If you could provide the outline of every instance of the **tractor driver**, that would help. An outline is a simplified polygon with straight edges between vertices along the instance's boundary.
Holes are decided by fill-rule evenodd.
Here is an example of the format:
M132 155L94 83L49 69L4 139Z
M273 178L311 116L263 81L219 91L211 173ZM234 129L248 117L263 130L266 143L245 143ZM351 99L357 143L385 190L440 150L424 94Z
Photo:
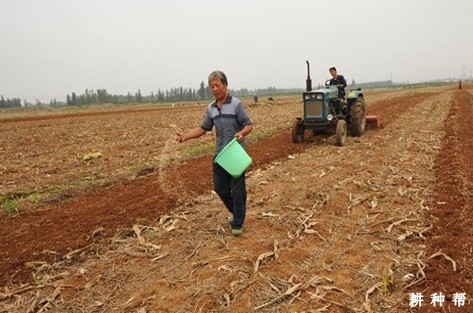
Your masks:
M336 85L338 86L339 94L339 98L344 98L345 96L345 87L347 86L345 78L344 79L343 75L338 75L335 67L331 67L329 70L329 71L333 78L330 81L330 85Z

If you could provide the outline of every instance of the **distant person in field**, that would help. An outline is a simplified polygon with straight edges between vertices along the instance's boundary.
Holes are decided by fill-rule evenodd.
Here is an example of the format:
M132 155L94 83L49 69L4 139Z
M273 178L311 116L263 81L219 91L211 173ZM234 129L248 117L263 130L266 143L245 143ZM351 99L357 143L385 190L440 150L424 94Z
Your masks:
M183 142L203 135L214 127L216 128L216 144L215 157L235 136L243 147L245 147L245 138L253 129L253 123L247 113L243 104L239 99L228 94L228 83L226 75L220 71L213 71L208 77L208 82L215 99L207 108L205 117L199 126L185 134L177 134L176 138L178 142ZM240 235L243 231L243 225L246 214L246 195L245 172L239 178L235 178L227 172L218 163L213 163L213 177L214 189L221 199L231 215L228 219L231 226L232 234L236 236Z
M338 86L339 93L339 97L342 98L346 97L345 96L345 88L347 85L345 78L344 79L343 75L338 75L335 67L331 67L329 70L330 73L333 78L330 81L330 85L334 85Z
M257 104L258 100L258 97L255 93L253 99L255 104Z

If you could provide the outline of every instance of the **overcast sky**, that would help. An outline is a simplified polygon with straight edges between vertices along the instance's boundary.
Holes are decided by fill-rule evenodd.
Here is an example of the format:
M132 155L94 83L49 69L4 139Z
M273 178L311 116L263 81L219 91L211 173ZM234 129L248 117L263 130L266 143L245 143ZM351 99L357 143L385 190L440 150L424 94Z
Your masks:
M7 98L18 97L32 102L36 99L46 102L53 98L64 100L68 92L82 93L86 89L106 88L109 93L120 94L133 93L140 89L145 96L155 90L181 86L197 88L212 70L220 69L227 73L230 88L305 87L306 69L305 59L310 61L313 85L329 78L328 68L333 65L349 81L363 82L392 79L397 82L406 81L414 82L442 78L469 78L473 69L473 0L361 0L355 1L287 0L219 0L96 0L92 1L40 0L0 0L0 94Z

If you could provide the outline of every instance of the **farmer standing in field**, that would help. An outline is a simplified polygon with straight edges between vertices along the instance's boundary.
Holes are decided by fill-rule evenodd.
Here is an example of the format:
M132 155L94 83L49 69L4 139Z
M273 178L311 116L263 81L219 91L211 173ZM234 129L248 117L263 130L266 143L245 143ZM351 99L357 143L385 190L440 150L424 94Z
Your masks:
M228 94L228 83L226 75L220 71L213 71L208 78L210 88L216 100L208 105L205 117L200 126L190 131L186 134L182 134L178 133L176 138L178 142L183 142L203 135L215 126L216 130L216 142L215 157L235 136L244 148L245 144L245 136L249 134L253 129L253 123L247 113L242 102L238 99ZM233 235L238 236L243 232L243 225L246 213L246 193L245 174L243 173L239 178L235 178L227 172L217 163L213 163L213 177L214 189L232 215L229 219L231 226Z

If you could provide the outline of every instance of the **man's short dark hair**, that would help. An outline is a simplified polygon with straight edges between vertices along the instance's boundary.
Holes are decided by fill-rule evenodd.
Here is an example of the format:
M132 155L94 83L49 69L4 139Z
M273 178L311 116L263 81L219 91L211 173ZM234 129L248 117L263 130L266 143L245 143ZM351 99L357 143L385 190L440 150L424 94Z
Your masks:
M220 80L221 83L225 85L228 85L228 81L226 76L222 71L216 70L209 74L208 79L209 83L211 80L216 79Z
M332 67L328 70L330 71L335 70L333 71L337 71L335 67Z

